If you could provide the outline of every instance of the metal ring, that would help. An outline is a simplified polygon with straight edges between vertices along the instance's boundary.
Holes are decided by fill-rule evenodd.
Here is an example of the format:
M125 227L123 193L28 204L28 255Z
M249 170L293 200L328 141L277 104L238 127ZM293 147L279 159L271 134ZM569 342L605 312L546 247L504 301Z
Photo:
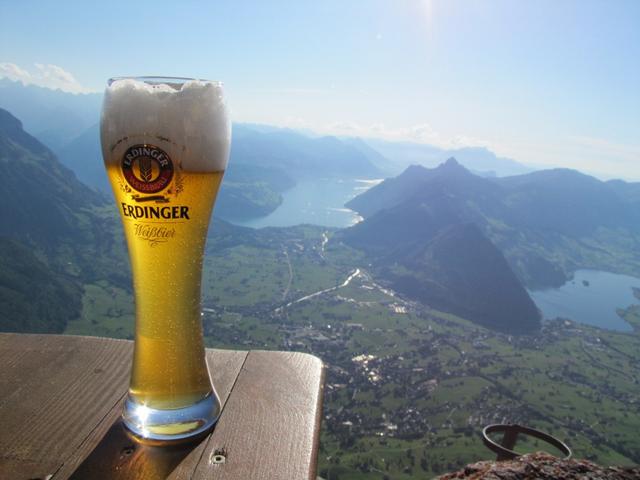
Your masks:
M483 442L485 446L497 454L499 457L512 459L522 455L499 444L489 438L488 434L499 432L504 433L508 431L518 434L523 434L537 438L555 447L565 455L564 459L569 459L572 455L571 449L562 441L544 432L516 424L494 424L485 427L482 432Z

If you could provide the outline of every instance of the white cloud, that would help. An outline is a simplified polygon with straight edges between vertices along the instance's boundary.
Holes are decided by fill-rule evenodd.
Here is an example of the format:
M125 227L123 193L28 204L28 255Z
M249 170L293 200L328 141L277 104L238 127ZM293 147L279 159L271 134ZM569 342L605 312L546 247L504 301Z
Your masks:
M72 93L91 93L92 90L82 86L72 74L58 65L35 63L35 70L29 71L13 63L4 62L0 62L0 78L7 78L14 81L19 81L26 85L34 85L51 89L58 89Z
M10 63L0 62L0 78L4 77L14 81L20 81L26 84L31 83L32 79L31 74L25 70L14 64Z

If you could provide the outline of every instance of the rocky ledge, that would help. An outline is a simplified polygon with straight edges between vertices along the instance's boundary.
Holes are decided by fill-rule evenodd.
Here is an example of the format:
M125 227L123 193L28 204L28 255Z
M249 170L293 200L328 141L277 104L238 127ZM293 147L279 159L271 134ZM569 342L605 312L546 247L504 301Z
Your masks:
M536 453L522 456L513 460L500 462L492 461L485 461L474 463L455 473L449 473L441 476L436 480L452 480L457 479L480 480L562 480L566 479L587 480L640 480L640 466L632 467L602 467L586 460L563 460L545 453Z

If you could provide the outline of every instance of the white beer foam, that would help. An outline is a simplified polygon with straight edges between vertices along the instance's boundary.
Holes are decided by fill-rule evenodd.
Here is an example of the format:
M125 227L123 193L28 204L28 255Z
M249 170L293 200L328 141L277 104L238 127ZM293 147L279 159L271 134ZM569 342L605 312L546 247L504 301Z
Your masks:
M228 162L231 131L228 112L224 100L221 84L196 80L188 80L183 83L159 84L155 85L133 78L116 79L106 89L102 113L101 130L104 159L115 162L121 161L110 150L124 138L128 136L127 147L144 141L165 149L174 162L180 162L184 170L196 172L212 172L225 170ZM167 138L170 143L158 143L157 137Z

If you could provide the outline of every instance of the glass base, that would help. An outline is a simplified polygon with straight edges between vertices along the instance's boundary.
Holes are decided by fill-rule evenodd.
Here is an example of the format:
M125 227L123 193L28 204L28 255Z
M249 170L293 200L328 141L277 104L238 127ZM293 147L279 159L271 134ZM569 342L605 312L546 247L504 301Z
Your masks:
M156 409L137 402L130 396L126 398L122 416L125 426L134 434L145 439L167 441L184 439L199 435L213 427L220 415L220 403L216 394L213 393L191 406L177 409Z

